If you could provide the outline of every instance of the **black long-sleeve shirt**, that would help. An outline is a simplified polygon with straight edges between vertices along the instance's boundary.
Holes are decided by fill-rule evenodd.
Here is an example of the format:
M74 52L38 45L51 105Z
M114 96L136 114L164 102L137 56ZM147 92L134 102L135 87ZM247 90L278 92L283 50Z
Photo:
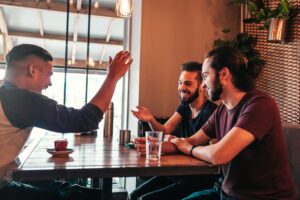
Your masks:
M17 87L11 83L5 82L0 89L0 183L5 171L6 166L16 158L20 152L30 134L32 127L37 127L58 132L80 132L93 130L98 128L98 124L103 116L103 112L96 106L92 104L88 104L79 109L70 108L57 104L57 102L39 93Z
M102 120L103 112L98 107L92 104L87 104L80 109L76 109L57 104L57 102L39 93L24 89L17 88L16 86L6 81L0 89L0 100L5 114L7 118L12 124L14 126L23 129L29 127L38 127L57 132L78 132L94 130L98 128L98 123Z

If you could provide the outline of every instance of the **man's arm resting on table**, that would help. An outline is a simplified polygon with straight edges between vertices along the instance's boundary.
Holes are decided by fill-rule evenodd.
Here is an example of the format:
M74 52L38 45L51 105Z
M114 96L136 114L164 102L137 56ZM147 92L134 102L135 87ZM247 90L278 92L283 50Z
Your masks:
M146 146L145 141L146 143L145 139L146 141L145 137L138 137L140 138L135 138L135 146L138 152L141 156L146 154ZM177 148L173 143L169 142L162 142L162 147L161 151L162 153L166 153L166 154L179 152Z
M177 145L172 144L174 143L168 142L163 142L162 145L162 153L171 154L171 153L175 153L179 152L179 151L176 146Z
M225 137L221 139L218 143L205 146L199 146L193 149L192 154L195 157L206 161L216 165L220 165L225 164L229 162L241 151L254 141L255 139L254 135L247 131L241 128L235 127L233 127L226 135ZM199 132L199 138L202 134L206 135L205 134L202 129ZM191 137L188 139L193 141L190 142L194 142ZM186 153L188 152L183 152Z

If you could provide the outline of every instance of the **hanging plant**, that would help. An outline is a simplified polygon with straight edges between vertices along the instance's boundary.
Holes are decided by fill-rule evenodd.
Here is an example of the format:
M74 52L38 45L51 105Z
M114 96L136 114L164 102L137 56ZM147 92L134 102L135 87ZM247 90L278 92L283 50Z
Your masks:
M256 10L254 10L256 18L256 22L258 23L262 22L265 24L261 27L258 28L261 29L268 29L271 19L283 19L287 20L291 15L292 11L290 5L290 3L286 0L282 0L277 6L276 8L272 10L268 8L264 7L261 8L255 11Z

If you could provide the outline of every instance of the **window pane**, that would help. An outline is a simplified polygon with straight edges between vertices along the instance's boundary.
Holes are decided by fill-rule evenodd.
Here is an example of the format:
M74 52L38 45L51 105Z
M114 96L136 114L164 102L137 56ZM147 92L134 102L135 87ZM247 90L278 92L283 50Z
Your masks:
M0 81L2 81L4 79L5 73L5 69L0 69ZM1 82L0 83L1 86Z
M86 71L83 69L68 69L67 73L66 102L66 106L70 107L79 108L85 105L86 75ZM47 89L43 91L43 94L57 101L58 103L63 104L64 88L64 69L60 68L54 68L54 72L51 80L53 85ZM118 138L118 134L121 126L122 97L122 81L120 80L117 85L113 96L112 101L114 104L114 125L113 130L114 138ZM90 70L88 77L88 96L87 101L89 102L100 88L104 81L106 76L106 72L101 71L97 70ZM99 124L98 134L103 134L104 122L104 118Z

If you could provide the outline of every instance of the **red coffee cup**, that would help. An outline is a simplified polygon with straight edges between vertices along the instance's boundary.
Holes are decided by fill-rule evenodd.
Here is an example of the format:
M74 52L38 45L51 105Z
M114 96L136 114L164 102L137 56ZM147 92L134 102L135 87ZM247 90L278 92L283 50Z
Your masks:
M55 150L58 151L65 151L67 149L68 141L66 140L55 140L54 144L55 146Z

